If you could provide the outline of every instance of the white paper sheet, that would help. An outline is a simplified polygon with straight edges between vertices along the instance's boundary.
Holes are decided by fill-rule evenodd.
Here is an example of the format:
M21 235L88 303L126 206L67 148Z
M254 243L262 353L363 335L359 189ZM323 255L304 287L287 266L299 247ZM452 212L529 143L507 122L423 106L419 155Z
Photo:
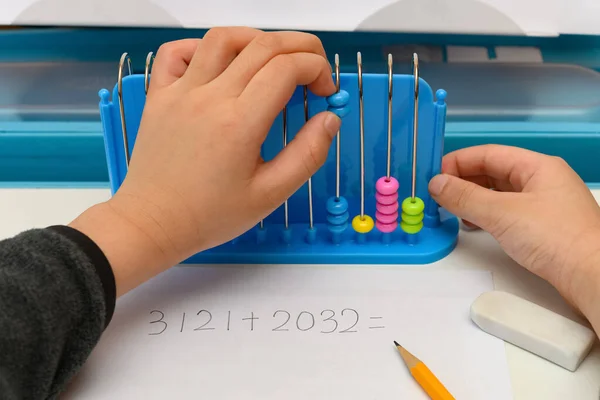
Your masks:
M482 292L493 289L491 275L485 272L465 271L427 271L374 267L292 267L288 266L210 267L192 266L172 269L125 296L118 303L113 321L65 398L70 399L247 399L276 400L334 399L355 400L378 399L428 399L411 377L392 343L396 340L424 361L456 398L463 400L512 400L504 343L479 330L469 319L469 305Z

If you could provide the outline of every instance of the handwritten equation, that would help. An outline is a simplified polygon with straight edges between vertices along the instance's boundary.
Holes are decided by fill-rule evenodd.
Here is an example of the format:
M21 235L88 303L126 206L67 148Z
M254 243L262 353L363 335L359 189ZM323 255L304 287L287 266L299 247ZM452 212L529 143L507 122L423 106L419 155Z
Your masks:
M170 315L160 310L150 310L149 329L149 335L160 335L176 329L178 332L191 331L199 332L220 330L224 331L243 330L250 332L257 331L288 332L293 330L303 332L316 331L323 334L345 333L357 333L361 330L376 330L385 328L382 316L370 316L366 318L362 318L357 310L350 308L345 308L341 310L324 309L319 312L303 311L294 314L282 309L275 310L271 315L258 315L252 311L243 315L229 311L220 315L217 322L210 310L201 309L196 312L184 312Z

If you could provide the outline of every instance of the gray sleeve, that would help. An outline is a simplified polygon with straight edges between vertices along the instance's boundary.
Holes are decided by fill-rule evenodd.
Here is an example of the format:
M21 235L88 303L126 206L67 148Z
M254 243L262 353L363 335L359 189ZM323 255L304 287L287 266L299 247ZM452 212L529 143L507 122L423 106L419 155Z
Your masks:
M0 398L4 400L51 399L56 397L84 363L111 319L115 304L116 294L114 276L108 261L98 246L82 233L66 226L57 226L44 229L31 230L0 242Z

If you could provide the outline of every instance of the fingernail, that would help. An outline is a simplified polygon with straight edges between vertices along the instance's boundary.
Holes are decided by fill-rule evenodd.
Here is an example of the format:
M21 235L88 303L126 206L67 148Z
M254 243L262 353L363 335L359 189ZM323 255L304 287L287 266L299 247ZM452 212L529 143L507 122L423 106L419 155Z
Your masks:
M341 120L338 116L333 113L329 112L327 112L327 116L325 117L324 124L325 129L330 136L333 137L336 135L340 128L341 124Z
M449 178L445 175L438 175L434 177L430 180L429 187L429 192L433 195L435 196L440 195L443 189L447 183Z

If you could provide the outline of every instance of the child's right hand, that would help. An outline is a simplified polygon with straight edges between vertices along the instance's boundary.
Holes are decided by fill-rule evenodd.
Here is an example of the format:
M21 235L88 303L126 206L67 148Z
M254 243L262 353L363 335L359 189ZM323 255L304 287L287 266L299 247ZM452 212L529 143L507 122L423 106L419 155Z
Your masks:
M575 172L561 159L518 148L492 145L467 148L449 154L443 159L442 174L433 178L429 185L429 191L438 203L452 213L492 234L510 257L529 270L550 282L571 303L589 318L598 333L600 328L600 312L595 312L600 286L600 208L588 188Z

